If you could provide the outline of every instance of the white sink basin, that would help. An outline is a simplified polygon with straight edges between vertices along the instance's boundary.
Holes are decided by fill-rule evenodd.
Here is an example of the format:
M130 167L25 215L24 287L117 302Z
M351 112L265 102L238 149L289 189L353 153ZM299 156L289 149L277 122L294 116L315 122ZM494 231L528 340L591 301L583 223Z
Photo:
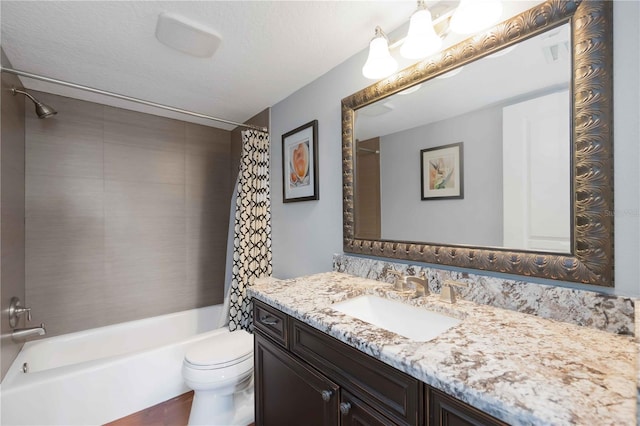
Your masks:
M427 341L436 337L450 328L460 323L460 320L424 309L393 300L371 295L362 295L330 306L335 310L416 341Z

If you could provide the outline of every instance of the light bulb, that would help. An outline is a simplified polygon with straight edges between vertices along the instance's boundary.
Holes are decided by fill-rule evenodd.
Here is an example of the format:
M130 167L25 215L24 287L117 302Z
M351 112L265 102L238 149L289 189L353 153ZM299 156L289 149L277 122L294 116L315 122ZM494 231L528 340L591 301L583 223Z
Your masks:
M407 36L403 43L400 53L404 57L410 59L422 59L433 53L437 52L442 47L442 39L436 33L433 27L432 17L430 12L425 8L420 8L410 17L410 24Z
M367 78L377 80L388 76L395 72L398 66L397 62L393 58L390 54L388 46L388 41L381 29L377 26L376 31L376 36L372 39L370 43L368 59L362 69L363 76Z
M460 4L452 16L450 23L451 30L457 33L464 34L472 34L488 28L497 23L502 14L502 4L500 0L461 0Z

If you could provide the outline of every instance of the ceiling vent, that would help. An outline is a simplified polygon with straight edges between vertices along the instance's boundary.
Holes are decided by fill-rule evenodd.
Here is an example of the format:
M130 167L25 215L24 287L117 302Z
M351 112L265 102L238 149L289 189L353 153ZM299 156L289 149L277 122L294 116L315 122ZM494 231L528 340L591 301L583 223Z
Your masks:
M571 54L571 48L569 45L569 37L568 28L563 27L549 32L543 37L543 43L542 48L544 57L549 64L560 61L566 62L569 58Z
M560 60L566 60L569 56L571 51L568 42L562 42L560 43L547 45L543 47L543 53L545 57L546 62L550 64L556 62Z
M184 53L197 57L211 57L219 47L222 40L219 34L214 31L183 17L166 13L161 13L158 18L156 30L156 37L159 41L167 46Z

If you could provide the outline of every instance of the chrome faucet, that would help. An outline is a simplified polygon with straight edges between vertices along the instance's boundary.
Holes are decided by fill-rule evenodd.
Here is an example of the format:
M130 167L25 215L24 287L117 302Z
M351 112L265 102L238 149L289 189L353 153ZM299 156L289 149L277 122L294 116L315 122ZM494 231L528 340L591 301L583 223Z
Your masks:
M10 305L8 310L9 322L10 327L15 327L18 323L19 319L21 315L26 314L27 316L27 321L31 321L31 308L22 306L20 299L16 297L12 297L10 301Z
M445 280L442 285L440 296L440 300L447 303L453 304L456 302L456 298L455 294L454 287L467 287L467 284L460 282L449 280Z
M23 341L35 336L42 336L46 334L46 331L44 323L41 323L39 327L19 328L13 330L12 335L12 339L15 341Z
M17 325L21 316L25 314L27 316L26 320L31 322L31 308L22 306L20 299L16 297L12 297L10 301L10 305L8 310L9 322L10 327L13 328ZM13 340L18 342L23 341L35 336L42 336L46 334L45 323L41 323L39 327L21 328L15 328L11 335Z

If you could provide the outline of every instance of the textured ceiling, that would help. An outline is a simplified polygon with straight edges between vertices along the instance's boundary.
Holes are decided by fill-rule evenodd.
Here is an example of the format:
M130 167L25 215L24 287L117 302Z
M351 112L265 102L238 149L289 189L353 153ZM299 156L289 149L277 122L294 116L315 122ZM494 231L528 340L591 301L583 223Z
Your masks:
M415 1L199 1L114 1L3 1L1 5L1 37L2 46L14 68L147 100L242 122L265 108L278 102L367 46L376 24L391 30L406 21L415 8ZM212 58L196 58L171 49L155 40L156 19L161 12L177 14L217 31L223 38L221 46ZM102 97L22 78L26 87L143 111L151 110ZM179 117L175 115L153 111L163 115ZM192 119L197 122L213 123Z

